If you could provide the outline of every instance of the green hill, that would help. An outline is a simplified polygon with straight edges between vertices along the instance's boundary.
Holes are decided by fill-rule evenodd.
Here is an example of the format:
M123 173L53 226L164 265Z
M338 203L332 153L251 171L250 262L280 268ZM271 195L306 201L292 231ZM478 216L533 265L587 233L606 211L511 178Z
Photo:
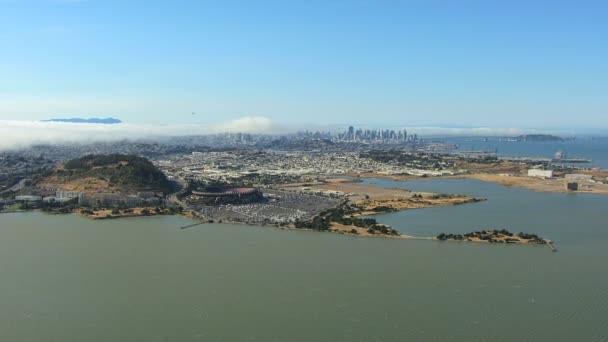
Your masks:
M55 176L59 176L62 180L67 182L79 179L88 178L95 178L106 181L109 187L124 191L161 191L166 194L171 192L171 186L165 175L153 164L148 159L134 155L113 154L109 155L89 155L72 160L64 164L63 169L57 170Z

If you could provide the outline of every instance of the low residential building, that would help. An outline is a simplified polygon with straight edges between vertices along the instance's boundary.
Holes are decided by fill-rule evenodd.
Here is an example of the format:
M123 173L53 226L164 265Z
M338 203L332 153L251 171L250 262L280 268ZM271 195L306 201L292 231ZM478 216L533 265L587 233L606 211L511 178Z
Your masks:
M82 192L70 191L57 190L55 196L57 198L76 198L82 195Z
M71 201L75 201L76 203L76 197L68 198L70 197L61 197L51 196L47 196L42 199L43 202L48 203L65 203Z

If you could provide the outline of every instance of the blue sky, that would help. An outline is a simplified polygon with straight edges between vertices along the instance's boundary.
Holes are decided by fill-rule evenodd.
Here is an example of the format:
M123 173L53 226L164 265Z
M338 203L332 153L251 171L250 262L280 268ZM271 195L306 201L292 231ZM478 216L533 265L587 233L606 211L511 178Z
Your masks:
M52 117L117 117L133 123L213 123L245 116L261 116L286 124L325 124L464 126L557 128L562 127L608 127L608 1L356 1L206 1L0 0L0 120L37 120Z

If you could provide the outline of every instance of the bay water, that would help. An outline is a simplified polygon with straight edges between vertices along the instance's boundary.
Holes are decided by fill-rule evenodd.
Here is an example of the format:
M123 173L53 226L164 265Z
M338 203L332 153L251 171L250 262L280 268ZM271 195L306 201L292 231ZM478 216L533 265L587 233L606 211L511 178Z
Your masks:
M365 181L379 186L471 195L488 199L483 202L452 207L424 209L385 214L375 217L407 234L430 237L442 232L462 233L485 228L500 228L535 233L555 241L559 252L552 252L545 246L511 245L370 238L242 225L208 224L180 230L192 220L179 217L154 217L93 221L74 215L47 215L40 213L0 214L0 341L409 341L608 341L608 196L540 193L511 189L478 180L436 180L405 183L373 179Z

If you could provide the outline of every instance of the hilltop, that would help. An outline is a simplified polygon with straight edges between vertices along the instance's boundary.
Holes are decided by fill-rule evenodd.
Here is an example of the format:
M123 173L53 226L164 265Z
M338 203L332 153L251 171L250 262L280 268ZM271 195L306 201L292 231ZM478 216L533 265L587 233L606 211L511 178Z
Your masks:
M171 192L171 186L165 175L155 166L148 159L134 155L112 154L110 155L89 155L69 161L55 168L50 175L37 182L37 186L45 188L52 188L92 193L101 190L119 191L125 193L143 191L151 191L167 193Z

